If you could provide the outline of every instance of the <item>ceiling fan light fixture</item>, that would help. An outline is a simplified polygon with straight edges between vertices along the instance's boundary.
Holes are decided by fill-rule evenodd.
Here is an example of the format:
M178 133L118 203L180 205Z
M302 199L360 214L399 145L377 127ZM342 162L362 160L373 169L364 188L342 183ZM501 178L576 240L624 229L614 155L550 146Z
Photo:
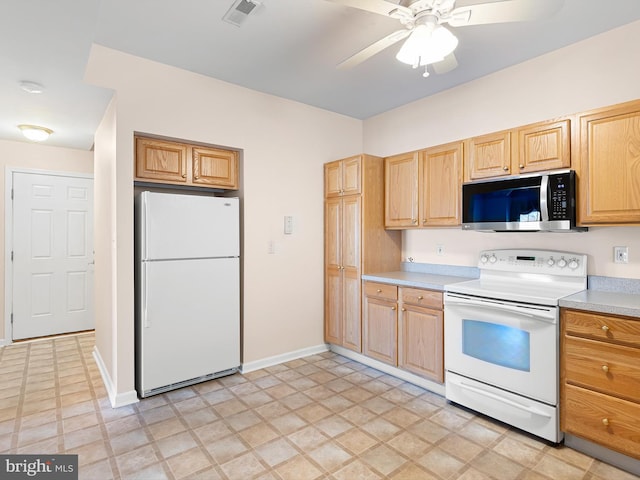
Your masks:
M396 59L401 62L414 66L423 66L441 61L457 47L458 43L458 39L448 29L436 24L428 23L417 25L414 29L397 54Z
M22 124L17 126L21 131L24 137L31 141L40 142L45 140L54 132L46 127L24 124Z

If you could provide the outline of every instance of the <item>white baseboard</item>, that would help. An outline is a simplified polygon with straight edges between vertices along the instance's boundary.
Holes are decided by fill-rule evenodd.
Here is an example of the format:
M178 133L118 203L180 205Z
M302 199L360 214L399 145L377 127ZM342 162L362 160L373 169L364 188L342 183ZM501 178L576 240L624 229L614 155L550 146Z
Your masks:
M348 349L335 345L330 345L330 350L340 355L351 359L375 369L396 377L425 389L442 396L445 396L445 385L431 381L401 369L397 368Z
M325 344L314 346L278 355L255 361L241 364L241 373L247 373L293 360L304 357L329 351L329 347Z
M3 347L11 344L13 342L9 339L0 339L0 347Z
M122 393L117 393L115 387L106 367L96 346L93 347L93 355L99 370L112 407L116 408L139 402L136 390L133 390Z

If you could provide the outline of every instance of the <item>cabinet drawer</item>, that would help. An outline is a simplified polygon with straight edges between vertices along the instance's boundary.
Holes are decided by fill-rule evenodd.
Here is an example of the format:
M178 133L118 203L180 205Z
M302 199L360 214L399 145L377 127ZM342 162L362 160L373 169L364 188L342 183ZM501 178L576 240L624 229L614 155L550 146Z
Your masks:
M394 285L372 282L365 282L365 295L375 297L396 301L398 297L398 287Z
M587 336L596 339L604 340L612 342L618 342L640 347L640 320L628 319L604 314L570 310L565 310L563 315L564 321L564 328L568 335Z
M437 291L403 287L401 289L401 298L404 303L440 309L443 309L442 293Z
M563 417L562 428L565 432L574 434L630 456L640 458L640 404L619 399L571 385L565 385L565 403L561 407L563 411Z
M579 384L640 403L640 361L640 349L606 343L587 339L572 337L565 337L564 352L566 382Z

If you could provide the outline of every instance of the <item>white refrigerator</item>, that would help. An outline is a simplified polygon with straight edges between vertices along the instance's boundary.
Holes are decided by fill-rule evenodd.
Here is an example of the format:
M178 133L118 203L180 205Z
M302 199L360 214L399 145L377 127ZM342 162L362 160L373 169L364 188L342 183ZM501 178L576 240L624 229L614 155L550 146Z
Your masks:
M162 193L144 191L136 197L136 279L136 386L139 397L144 397L236 372L240 365L240 282L239 259L239 200L234 198Z

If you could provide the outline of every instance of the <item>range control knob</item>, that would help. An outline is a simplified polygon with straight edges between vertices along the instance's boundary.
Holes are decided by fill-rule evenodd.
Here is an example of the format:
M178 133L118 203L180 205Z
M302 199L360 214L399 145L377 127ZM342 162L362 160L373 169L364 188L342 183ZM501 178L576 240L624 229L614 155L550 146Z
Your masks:
M495 255L491 255L489 258L489 262L492 263L492 264L497 262L497 257Z
M558 262L558 266L561 268L563 268L567 266L567 261L563 258L561 258Z
M488 261L488 256L484 254L480 257L480 259L481 263L486 264Z
M548 266L550 266L550 267L554 265L555 265L555 260L551 257L550 257L547 262Z
M571 259L569 263L569 268L573 270L575 270L579 265L579 261L576 259Z

